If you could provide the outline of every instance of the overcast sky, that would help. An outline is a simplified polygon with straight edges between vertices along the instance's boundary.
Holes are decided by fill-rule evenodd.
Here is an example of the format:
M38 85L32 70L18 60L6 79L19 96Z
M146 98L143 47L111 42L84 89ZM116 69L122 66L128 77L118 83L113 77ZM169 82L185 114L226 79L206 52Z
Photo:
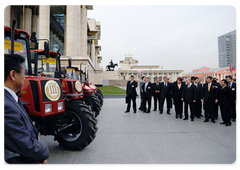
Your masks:
M163 66L163 69L182 69L186 73L203 66L214 67L212 68L218 67L218 44L217 40L218 36L225 34L236 29L236 9L232 6L159 6L144 5L140 6L134 5L129 6L105 5L94 5L92 10L88 11L88 18L95 18L96 20L101 22L101 37L100 44L102 47L101 56L103 57L101 65L105 68L105 67L112 58L114 63L119 63L119 60L123 60L125 54L133 54L133 58L139 60L139 65L158 65Z

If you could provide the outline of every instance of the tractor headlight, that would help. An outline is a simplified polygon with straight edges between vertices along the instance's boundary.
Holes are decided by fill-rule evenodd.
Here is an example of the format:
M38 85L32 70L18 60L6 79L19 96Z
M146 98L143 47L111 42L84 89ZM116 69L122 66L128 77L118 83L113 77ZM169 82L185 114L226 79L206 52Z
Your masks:
M45 105L45 113L53 112L52 111L52 104L50 103L46 104Z
M58 102L58 111L63 110L63 102Z

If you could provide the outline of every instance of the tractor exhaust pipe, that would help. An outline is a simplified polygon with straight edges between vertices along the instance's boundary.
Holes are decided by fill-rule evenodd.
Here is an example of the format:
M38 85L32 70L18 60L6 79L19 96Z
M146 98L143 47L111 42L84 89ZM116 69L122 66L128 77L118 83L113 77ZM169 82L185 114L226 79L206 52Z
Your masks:
M15 54L14 53L14 47L15 33L15 28L16 20L13 20L11 30L11 55Z

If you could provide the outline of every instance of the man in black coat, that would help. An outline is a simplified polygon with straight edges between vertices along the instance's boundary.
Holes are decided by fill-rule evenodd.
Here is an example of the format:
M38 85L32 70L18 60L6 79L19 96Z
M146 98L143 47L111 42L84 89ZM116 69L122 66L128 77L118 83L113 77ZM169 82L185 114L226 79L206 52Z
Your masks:
M231 75L229 75L225 77L228 82L228 86L230 89L230 106L231 118L234 123L236 120L236 83L233 82L233 79Z
M221 79L220 85L221 83L221 87L218 88L215 102L219 104L220 106L221 114L223 121L223 122L219 124L225 124L227 126L231 126L231 113L229 112L230 98L230 90L228 86L226 85L228 84L227 80L223 79L222 81Z
M200 81L198 77L195 77L194 84L196 87L196 102L194 104L195 116L198 118L202 117L201 116L202 104L201 99L202 87L202 83L201 85Z
M193 83L192 85L191 79L187 79L186 82L187 83L183 92L183 99L185 104L183 105L185 106L184 109L185 118L182 120L188 120L188 105L190 106L190 110L191 114L190 115L191 121L194 121L194 105L193 105L196 101L196 87Z
M145 83L143 85L143 112L146 113L150 113L151 107L151 102L153 94L153 90L152 85L149 81L149 78L147 77L145 77ZM146 103L148 103L148 108L146 107Z
M131 80L127 82L126 93L128 103L127 108L128 109L124 112L126 113L130 111L131 103L131 99L133 103L133 110L135 114L136 112L136 98L137 94L136 89L138 85L136 81L135 82L134 77L132 74L131 79Z
M160 87L159 78L156 78L156 82L151 85L153 85L154 99L154 111L158 110L157 109L157 104L159 108L159 112L160 110Z
M170 114L171 102L171 95L172 91L171 87L172 87L171 83L169 83L167 78L165 75L164 80L165 81L160 84L160 114L164 113L163 112L163 107L165 99L166 99L167 103L167 114L171 115Z
M217 92L219 87L220 88L221 87L220 83L219 83L217 78L213 78L212 84L213 82L213 88L216 89ZM215 119L218 119L218 112L219 108L218 110L219 104L215 102L214 105L214 115Z
M47 163L47 158L49 157L49 153L48 146L42 141L40 141L37 130L33 124L32 121L24 109L16 94L18 92L21 90L24 83L25 77L24 58L18 55L9 55L5 54L4 59L5 64L4 85L4 153L4 157L6 162L11 164L15 164L40 163Z
M213 78L210 76L208 76L206 80L208 81L203 85L203 86L201 98L201 101L204 102L205 112L205 118L204 122L208 122L209 120L210 118L212 123L217 123L215 122L214 111L214 106L216 95L216 88L212 87L214 86L212 82Z
M141 81L139 86L140 92L140 98L141 100L139 110L143 111L143 87L142 87L145 82L145 76L142 76L142 81Z

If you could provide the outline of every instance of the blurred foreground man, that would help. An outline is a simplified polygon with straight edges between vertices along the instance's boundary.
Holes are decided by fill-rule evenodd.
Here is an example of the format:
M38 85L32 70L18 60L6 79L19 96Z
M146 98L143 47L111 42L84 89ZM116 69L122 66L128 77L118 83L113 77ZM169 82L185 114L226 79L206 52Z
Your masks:
M127 97L126 95L127 104L128 102L127 108L128 109L124 112L127 113L130 111L131 103L131 99L133 103L133 110L135 114L136 112L136 98L137 94L136 90L137 86L138 86L136 80L135 82L134 77L132 74L131 79L131 80L127 82L126 93Z
M33 124L30 118L24 109L16 94L18 92L21 90L25 79L24 58L18 55L6 55L5 53L4 60L5 64L4 83L4 141L4 157L6 162L10 164L19 164L46 163L49 156L49 150L47 145L42 141L40 141L37 130Z

